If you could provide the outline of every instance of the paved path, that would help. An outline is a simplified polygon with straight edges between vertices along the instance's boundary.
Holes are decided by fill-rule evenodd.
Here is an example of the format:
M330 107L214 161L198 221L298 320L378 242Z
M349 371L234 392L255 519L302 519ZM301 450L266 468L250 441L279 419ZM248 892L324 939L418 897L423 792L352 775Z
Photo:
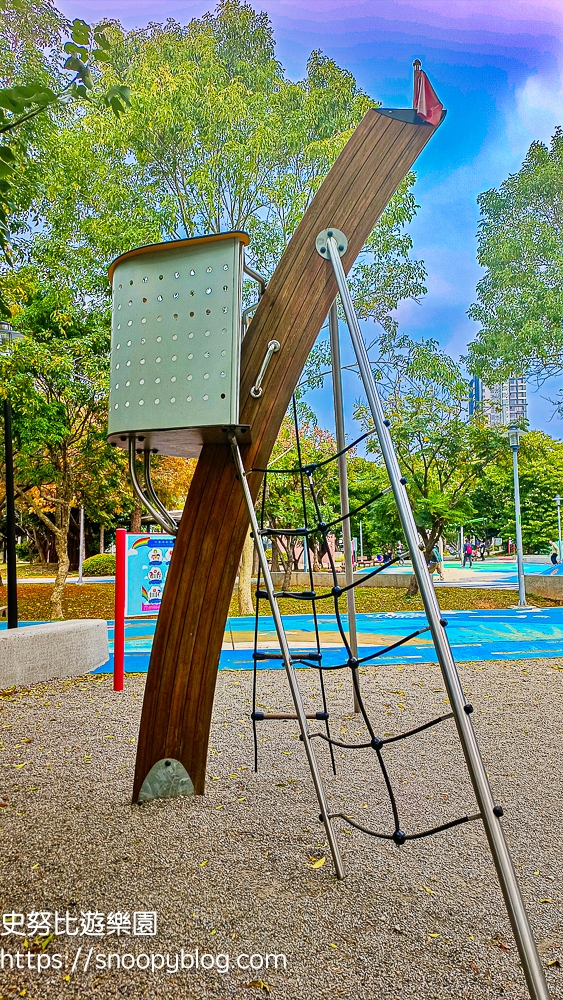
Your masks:
M516 561L506 558L490 559L485 561L475 560L472 567L461 568L459 560L446 560L445 565L445 580L440 582L435 575L436 587L488 588L517 589L517 576ZM525 563L524 570L526 574L553 575L563 575L563 564L554 566L550 563ZM55 577L20 577L17 584L39 584L54 585ZM104 583L114 583L114 576L94 577L86 576L82 579L84 584ZM411 574L411 564L407 562L403 568L395 564L387 570L383 570L383 576L387 573ZM67 584L78 584L78 577L72 576L67 579ZM374 567L369 567L359 572L369 572Z
M459 560L446 560L444 567L445 581L440 581L435 574L434 579L436 587L454 587L488 589L518 589L516 560L505 558L482 560L474 560L472 567L461 568ZM544 576L563 575L563 564L554 566L550 563L524 563L524 574L535 574ZM407 562L403 568L394 564L388 569L382 570L382 576L388 573L411 574L411 565ZM359 571L368 573L372 567Z
M18 577L18 585L35 584L54 585L55 581L55 577L29 576L31 577ZM103 577L97 576L83 576L83 584L114 583L116 578L112 575ZM74 584L78 584L78 577L69 577L65 580L67 585Z
M446 612L449 638L456 659L462 662L478 660L507 660L563 656L563 608L550 608L527 612L515 609L458 611ZM394 642L399 638L425 626L426 620L423 612L359 614L357 619L361 656L367 656ZM252 669L252 650L254 619L249 617L228 618L219 669ZM129 620L126 624L126 672L143 672L147 671L155 625L154 621ZM428 632L382 657L387 663L436 663L436 654ZM283 616L292 651L314 649L313 623L310 615ZM338 634L334 615L319 615L324 664L343 662L344 650ZM273 618L264 616L259 619L259 648L277 651ZM259 668L274 669L282 667L280 661L264 661ZM113 652L110 661L97 672L113 671ZM113 623L110 623L110 647L113 651Z

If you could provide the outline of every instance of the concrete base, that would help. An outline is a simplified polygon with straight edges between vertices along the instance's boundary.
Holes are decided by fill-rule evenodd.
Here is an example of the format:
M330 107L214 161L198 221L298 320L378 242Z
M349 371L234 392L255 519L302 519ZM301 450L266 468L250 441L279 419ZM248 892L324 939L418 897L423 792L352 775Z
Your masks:
M554 600L563 601L563 575L548 575L524 574L526 596L545 597Z
M27 626L16 629L0 631L0 689L16 686L27 686L50 679L75 677L88 673L107 662L109 655L106 620L82 619Z

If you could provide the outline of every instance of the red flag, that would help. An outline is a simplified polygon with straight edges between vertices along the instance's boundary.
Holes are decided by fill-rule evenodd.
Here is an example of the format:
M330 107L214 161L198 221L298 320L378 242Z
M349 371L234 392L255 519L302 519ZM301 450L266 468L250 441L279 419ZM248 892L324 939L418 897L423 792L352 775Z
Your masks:
M436 126L440 123L443 110L443 105L439 100L425 72L420 69L415 69L414 76L414 95L413 106L421 117L431 125Z

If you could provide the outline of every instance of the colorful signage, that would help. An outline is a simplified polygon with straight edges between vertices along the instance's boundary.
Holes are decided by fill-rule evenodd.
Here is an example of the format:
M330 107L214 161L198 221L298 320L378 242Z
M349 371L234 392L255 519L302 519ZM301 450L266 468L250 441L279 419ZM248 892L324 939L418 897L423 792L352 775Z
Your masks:
M159 534L137 534L127 533L125 602L125 614L128 618L143 615L157 615L160 609L165 581L172 554L174 543L174 536Z

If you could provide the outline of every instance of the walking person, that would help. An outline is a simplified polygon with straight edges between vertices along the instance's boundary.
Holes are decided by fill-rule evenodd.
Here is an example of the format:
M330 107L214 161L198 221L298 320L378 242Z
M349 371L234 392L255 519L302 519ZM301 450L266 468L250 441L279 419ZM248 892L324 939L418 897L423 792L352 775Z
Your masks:
M557 543L552 540L549 541L550 549L550 560L553 565L556 565L559 561L559 547Z
M467 560L469 562L469 567L472 568L473 558L473 548L472 543L468 541L464 543L463 552L463 563L462 568L465 568Z
M439 544L437 543L432 550L431 560L429 566L432 575L436 570L439 575L439 580L444 581L443 566L443 556L440 550Z
M479 552L481 557L481 561L485 561L486 551L486 540L482 539L479 544Z
M397 555L398 559L398 566L405 566L404 555L404 547L402 542L398 541L396 548Z

